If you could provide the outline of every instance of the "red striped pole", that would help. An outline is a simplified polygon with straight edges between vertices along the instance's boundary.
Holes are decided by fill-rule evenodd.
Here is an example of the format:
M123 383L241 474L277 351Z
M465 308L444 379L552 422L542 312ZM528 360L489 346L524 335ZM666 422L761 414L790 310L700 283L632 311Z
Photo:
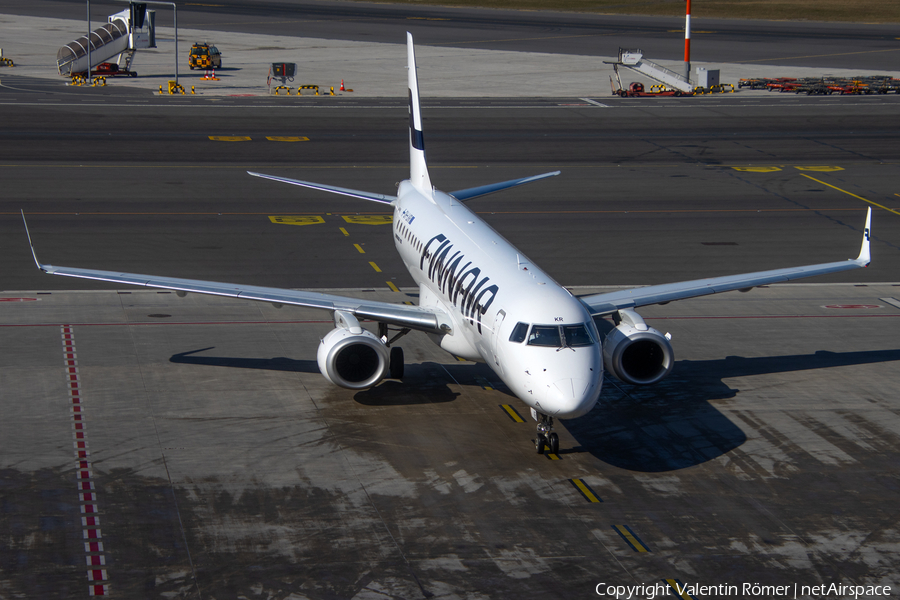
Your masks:
M685 52L684 56L685 68L685 76L689 83L691 78L690 69L690 38L691 0L686 0L686 11L685 34Z

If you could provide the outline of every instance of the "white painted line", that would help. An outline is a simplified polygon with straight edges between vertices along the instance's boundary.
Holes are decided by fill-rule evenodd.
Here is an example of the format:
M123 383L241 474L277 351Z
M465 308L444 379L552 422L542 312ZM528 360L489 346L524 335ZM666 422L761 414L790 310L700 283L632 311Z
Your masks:
M897 308L900 308L900 300L890 297L892 298L879 298L880 301L884 302L893 306Z
M596 106L601 107L610 107L610 106L587 98L578 98L581 100L589 103Z

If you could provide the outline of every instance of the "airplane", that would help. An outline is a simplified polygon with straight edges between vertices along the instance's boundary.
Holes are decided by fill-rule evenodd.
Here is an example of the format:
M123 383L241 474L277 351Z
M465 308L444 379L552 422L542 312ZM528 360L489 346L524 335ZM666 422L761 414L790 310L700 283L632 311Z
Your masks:
M317 365L328 382L353 390L369 389L387 378L403 378L403 352L395 342L412 330L424 332L434 343L455 357L486 363L529 409L537 427L536 452L559 453L559 436L553 429L553 419L582 417L598 403L606 371L630 385L656 384L671 372L675 359L669 336L647 325L635 308L734 290L747 291L757 286L864 267L870 263L871 207L867 212L861 249L857 259L643 287L576 297L548 275L466 206L466 202L482 196L559 175L559 171L445 193L432 186L426 160L413 36L407 32L410 174L393 196L250 172L253 176L379 203L393 208L392 232L397 252L419 288L419 306L373 301L313 292L57 266L39 263L25 222L25 229L36 267L49 274L171 290L182 296L192 292L325 310L332 314L335 327L321 339L317 352ZM602 338L594 319L611 316L613 328ZM377 334L361 327L363 319L377 323Z

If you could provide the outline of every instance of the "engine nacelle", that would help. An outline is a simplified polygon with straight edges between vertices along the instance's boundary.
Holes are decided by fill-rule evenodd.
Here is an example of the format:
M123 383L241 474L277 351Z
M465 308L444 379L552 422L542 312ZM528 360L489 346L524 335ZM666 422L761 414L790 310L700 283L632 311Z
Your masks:
M331 330L322 340L317 350L317 361L319 369L325 378L335 385L350 389L367 389L379 383L389 371L389 350L379 337L368 331L360 328L356 331L341 327Z
M674 353L668 338L655 329L648 327L638 315L630 310L620 312L621 322L608 333L603 344L604 367L621 381L632 384L643 385L653 384L663 379L672 369L674 362Z

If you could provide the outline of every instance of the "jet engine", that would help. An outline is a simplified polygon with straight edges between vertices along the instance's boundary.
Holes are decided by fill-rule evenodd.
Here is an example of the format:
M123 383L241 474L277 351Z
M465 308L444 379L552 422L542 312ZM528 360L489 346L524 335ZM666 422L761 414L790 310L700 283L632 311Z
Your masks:
M674 363L674 353L669 341L670 337L648 326L639 315L630 309L622 309L615 315L617 324L607 335L603 344L604 367L621 381L632 384L643 385L653 384L663 379L671 370Z
M339 325L345 325L336 313L336 323L340 326L331 331L322 339L317 352L317 363L322 374L333 384L350 389L367 389L379 383L386 375L389 369L389 350L382 340L372 333L359 327L356 319L351 316L352 322L349 327Z

